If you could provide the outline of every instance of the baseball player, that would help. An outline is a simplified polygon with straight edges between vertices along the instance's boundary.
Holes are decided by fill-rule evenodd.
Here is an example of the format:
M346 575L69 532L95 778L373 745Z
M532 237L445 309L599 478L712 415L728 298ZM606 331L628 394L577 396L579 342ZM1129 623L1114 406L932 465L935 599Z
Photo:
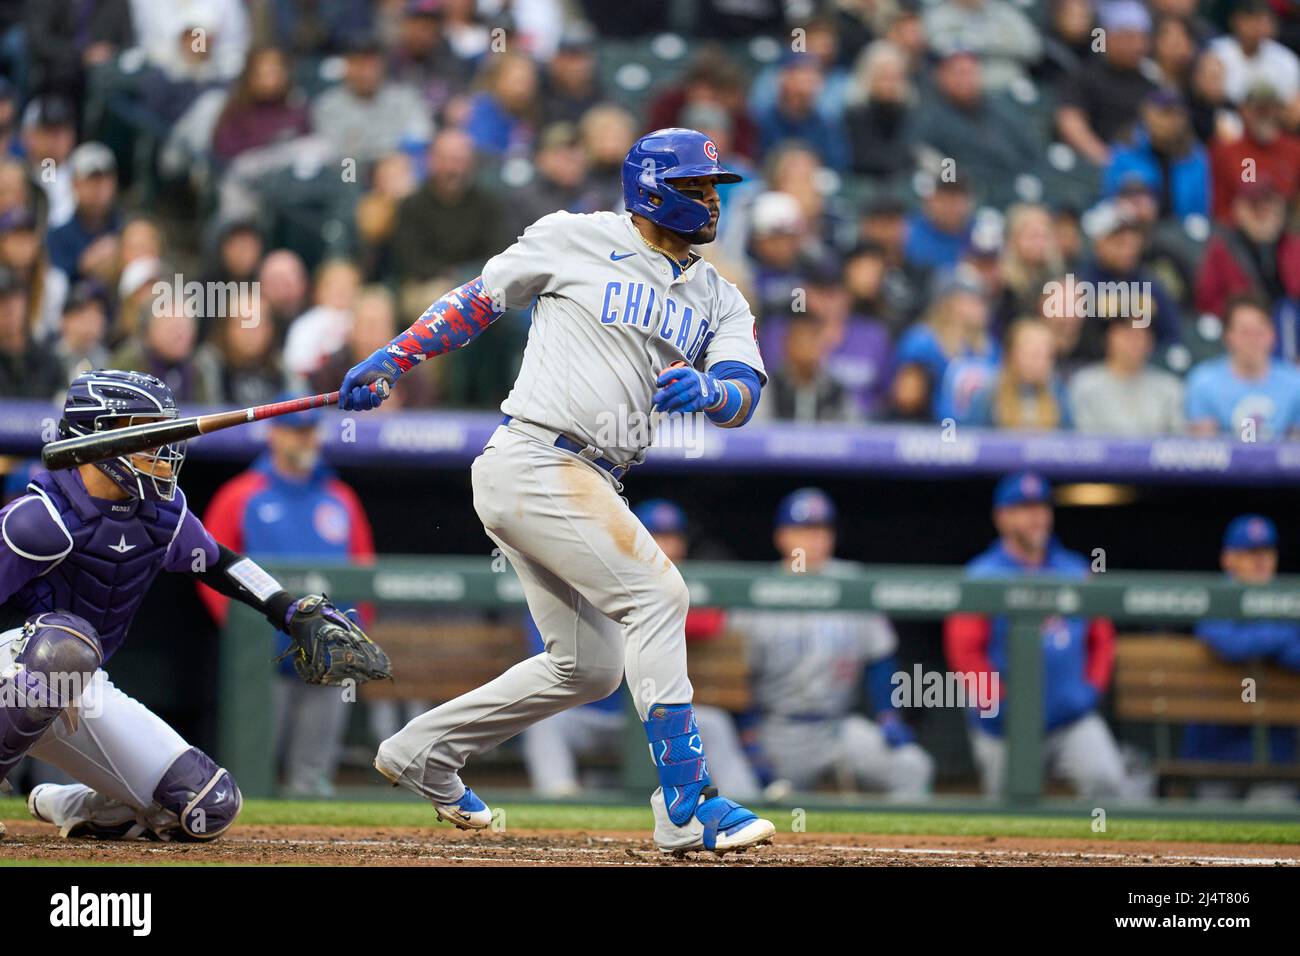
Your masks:
M777 611L747 610L732 612L730 625L747 636L760 751L776 777L798 788L808 788L829 772L850 786L882 791L899 800L923 799L930 793L934 763L893 706L891 677L899 670L895 657L897 637L889 621L883 615L850 611ZM801 561L800 574L833 576L843 573L847 565L834 559L836 512L832 500L818 488L797 489L781 501L776 513L774 539L786 570L791 559ZM859 695L867 698L872 720L853 711Z
M56 825L64 837L205 841L217 838L233 824L242 806L240 791L228 772L104 677L102 667L124 642L134 616L155 576L163 570L190 574L203 583L262 612L275 628L288 630L299 648L312 645L365 654L361 643L333 643L332 633L361 633L319 595L296 600L253 561L218 545L189 508L176 480L185 456L184 443L65 471L37 473L26 493L0 510L0 781L26 753L64 770L80 784L42 784L31 790L27 806L36 819ZM151 375L124 371L90 371L75 378L68 392L59 429L62 438L177 416L176 403L167 385Z
M1108 619L1053 616L1045 621L1042 630L1046 732L1043 754L1051 771L1069 780L1081 797L1133 795L1118 746L1097 708L1111 678L1116 630ZM966 566L971 577L1004 577L1043 574L1082 579L1090 573L1084 556L1065 549L1052 533L1053 520L1049 485L1041 476L1029 472L1006 475L995 488L992 515L1000 539ZM975 614L956 614L945 621L944 643L949 666L958 673L971 674L1007 673L1009 625L1005 617L990 618ZM970 741L985 793L999 794L1005 774L1006 742L1003 733L1003 709L985 710L969 709ZM1006 681L998 681L1003 698L1007 695Z
M571 796L580 791L576 758L600 753L616 755L621 752L625 719L622 696L617 689L608 698L558 713L527 728L522 735L524 757L533 789L543 795L555 797ZM759 794L758 780L744 752L732 716L720 707L696 704L695 714L701 738L709 747L711 776L722 787L740 799L751 799ZM676 563L686 558L688 544L686 515L676 503L663 499L651 499L640 504L632 510L670 560ZM707 640L720 634L726 619L721 609L693 608L688 613L685 626L686 640ZM526 625L531 645L538 654L544 650L544 643L535 623L528 617ZM601 620L602 627L616 633L618 627L613 621Z
M1300 671L1300 622L1273 619L1242 621L1207 619L1197 623L1194 634L1228 662L1267 661L1292 671ZM1232 581L1248 585L1267 585L1276 577L1278 558L1278 531L1272 520L1260 514L1244 514L1233 519L1225 531L1220 559L1223 570ZM1179 754L1186 760L1250 762L1256 760L1252 726L1192 724L1185 727ZM1297 790L1295 783L1256 783L1246 786L1233 781L1199 781L1196 791L1199 798L1238 799L1246 795L1253 801L1296 800ZM1297 735L1294 728L1277 726L1268 728L1268 760L1278 764L1295 764L1297 755Z
M775 827L714 789L691 702L683 636L689 596L680 573L620 496L626 470L643 460L659 413L702 413L721 427L739 427L750 419L766 377L748 304L735 287L691 249L716 237L719 213L717 185L741 179L720 165L716 145L696 130L666 128L639 138L626 156L622 177L626 213L552 214L539 219L511 246L487 262L481 276L447 293L404 333L347 372L341 386L341 407L366 410L384 400L365 386L381 378L392 383L421 361L466 345L508 309L532 306L532 321L519 375L501 406L504 418L472 466L473 504L489 536L513 563L546 649L493 681L417 718L380 746L375 765L387 778L431 799L438 815L463 828L484 828L491 813L458 776L468 758L498 745L546 716L608 696L626 675L661 783L651 796L657 845L666 852L742 849L771 840ZM601 627L602 616L620 624L618 635Z

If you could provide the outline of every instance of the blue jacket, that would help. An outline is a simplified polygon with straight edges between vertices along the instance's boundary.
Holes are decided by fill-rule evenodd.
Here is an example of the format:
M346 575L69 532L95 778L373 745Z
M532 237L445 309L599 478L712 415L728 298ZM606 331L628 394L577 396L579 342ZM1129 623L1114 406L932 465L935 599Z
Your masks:
M375 555L371 527L356 493L322 462L303 482L284 478L271 467L269 454L263 454L249 469L223 485L213 499L205 516L211 524L208 531L222 544L256 559L273 555L308 558L316 564L342 564L368 561ZM227 600L205 588L200 594L218 622L224 620ZM286 659L279 668L284 675L293 676L292 662ZM280 634L277 641L281 652L289 646L287 636Z
M1044 668L1043 683L1045 726L1049 733L1094 711L1101 693L1088 678L1090 645L1088 620L1082 617L1055 615L1046 619L1041 632ZM1007 552L1000 539L966 566L970 578L1029 576L1039 574L1082 579L1089 575L1089 562L1081 555L1065 548L1054 538L1049 545L1045 562L1041 568L1028 568ZM996 616L990 621L984 652L992 671L1001 675L1007 696L1014 693L1014 675L1008 674L1010 625L1006 616ZM974 709L970 711L972 722L981 730L996 736L1002 736L1004 711L1000 709L996 716L980 717ZM959 660L953 661L950 655L949 665L959 670L970 669Z
M1211 179L1209 157L1204 147L1197 143L1169 167L1169 187L1173 215L1180 217L1196 214L1209 217L1211 208ZM1103 177L1103 195L1110 196L1116 195L1126 179L1136 176L1153 189L1158 196L1163 193L1165 184L1161 164L1152 147L1146 129L1139 127L1135 132L1131 143L1114 147Z
M1300 671L1300 622L1263 620L1251 621L1206 620L1196 625L1195 634L1215 651L1218 656L1229 662L1242 662L1254 659L1269 660L1284 668ZM1180 754L1189 759L1252 762L1254 758L1253 727L1243 726L1193 724L1184 729ZM1269 729L1268 742L1269 760L1276 763L1291 763L1297 759L1297 729L1275 727Z

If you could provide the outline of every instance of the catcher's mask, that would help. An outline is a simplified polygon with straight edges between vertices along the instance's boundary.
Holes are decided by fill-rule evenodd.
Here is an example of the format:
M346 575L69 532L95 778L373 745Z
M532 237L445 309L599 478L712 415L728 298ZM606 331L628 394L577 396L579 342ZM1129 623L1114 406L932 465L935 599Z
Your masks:
M166 384L155 376L132 371L95 370L78 375L69 388L59 429L60 438L85 435L143 423L177 418L178 413L174 396ZM175 496L179 474L186 455L186 443L179 442L95 463L96 467L133 498L157 501L172 501Z

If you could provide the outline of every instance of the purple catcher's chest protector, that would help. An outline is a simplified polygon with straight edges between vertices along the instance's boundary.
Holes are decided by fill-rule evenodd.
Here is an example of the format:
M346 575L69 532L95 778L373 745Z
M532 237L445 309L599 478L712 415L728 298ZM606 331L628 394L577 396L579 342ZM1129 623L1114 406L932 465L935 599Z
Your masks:
M91 498L75 472L39 473L32 482L47 497L72 539L72 550L50 570L26 584L11 597L30 614L57 610L79 615L98 630L106 662L121 645L132 620L152 582L162 567L185 514L185 498L179 493L171 503L135 500L111 501Z

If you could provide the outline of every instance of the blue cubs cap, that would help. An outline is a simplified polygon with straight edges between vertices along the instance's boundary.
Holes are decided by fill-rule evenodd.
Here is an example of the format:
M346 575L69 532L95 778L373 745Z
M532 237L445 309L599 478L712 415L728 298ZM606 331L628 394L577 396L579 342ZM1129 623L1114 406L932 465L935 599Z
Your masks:
M993 495L993 507L998 508L1026 504L1050 503L1051 488L1046 480L1035 472L1018 472L1006 476L998 482Z
M1256 514L1244 514L1233 519L1228 526L1224 535L1223 546L1224 550L1242 550L1272 548L1277 547L1277 533L1275 525L1269 518Z
M677 504L666 499L651 499L638 504L632 511L651 534L685 534L687 530L687 520L684 512Z
M269 420L271 426L298 429L316 428L322 420L322 411L319 407L291 414L274 417ZM272 401L276 402L288 401L301 397L291 393L285 392L277 395Z
M805 488L794 491L784 498L778 506L774 523L778 528L788 526L817 526L834 524L836 517L836 510L833 502L825 492L817 488Z

